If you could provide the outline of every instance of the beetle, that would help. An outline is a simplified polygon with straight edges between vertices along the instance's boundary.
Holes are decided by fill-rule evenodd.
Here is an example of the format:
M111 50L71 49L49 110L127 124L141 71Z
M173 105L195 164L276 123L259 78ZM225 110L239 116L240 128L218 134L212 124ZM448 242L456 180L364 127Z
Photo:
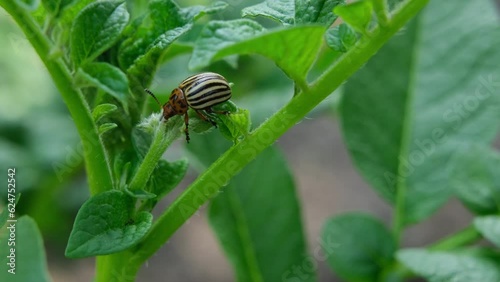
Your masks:
M186 141L189 143L190 138L188 128L189 124L188 109L190 107L204 120L209 122L216 127L216 123L208 117L206 113L229 114L228 111L213 111L211 107L222 103L230 99L232 94L229 84L225 78L219 74L211 72L205 72L188 77L182 81L177 88L172 91L169 100L162 106L158 99L148 88L144 90L151 95L163 110L162 117L165 121L176 115L184 115Z

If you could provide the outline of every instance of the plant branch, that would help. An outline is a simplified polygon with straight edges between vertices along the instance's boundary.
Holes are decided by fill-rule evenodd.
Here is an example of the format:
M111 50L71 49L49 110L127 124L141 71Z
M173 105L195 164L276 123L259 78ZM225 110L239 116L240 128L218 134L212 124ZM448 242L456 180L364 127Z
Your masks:
M229 149L189 186L169 207L154 224L151 230L134 250L126 271L132 276L139 270L140 266L164 244L182 224L186 222L202 205L217 194L226 181L220 181L224 178L228 180L240 171L262 151L273 143L290 128L300 121L303 117L328 96L348 78L366 63L404 24L421 10L429 0L413 0L405 3L395 13L390 23L384 28L377 27L366 40L360 42L333 65L307 89L298 95L239 143Z
M161 158L163 154L172 143L176 139L181 135L181 129L183 125L183 120L178 116L173 117L166 122L160 121L160 115L154 113L141 126L154 130L153 137L150 147L129 185L129 190L136 190L143 189L146 185L158 162ZM130 281L135 281L135 273L131 275L127 273L128 261L132 254L129 250L105 256L98 256L96 260L96 282L119 281L125 282Z
M471 244L481 238L481 236L477 230L472 226L470 226L437 242L428 246L426 249L432 251L447 251ZM415 277L415 274L406 266L397 260L394 260L392 264L391 264L385 268L383 273L378 281L386 281L390 277L394 277L395 275L401 279L409 279Z
M473 226L470 226L437 242L429 246L427 249L437 251L445 251L464 246L472 243L483 237Z
M143 189L147 183L157 164L163 154L175 139L179 137L181 133L178 129L182 127L182 119L178 116L170 119L165 123L160 121L158 115L152 115L150 118L153 123L154 131L152 143L147 153L130 183L129 188L131 190L136 190Z
M441 240L433 244L429 245L426 249L432 251L447 251L455 249L471 244L475 242L482 237L480 233L472 226L470 226ZM394 276L395 273L397 273L397 277L404 279L409 279L415 277L415 274L407 267L400 262L395 259L392 264L385 269L384 273L378 281L387 281L389 276Z
M129 251L124 251L115 254L96 257L96 273L95 282L108 282L112 281L127 282L131 282L135 281L135 275L127 277L124 273L124 269L128 268L127 261L131 254Z
M111 171L105 150L97 128L93 120L88 106L79 90L73 86L72 77L67 67L63 62L61 58L51 58L50 53L52 45L48 38L45 36L40 28L27 11L11 0L0 0L0 5L8 12L21 28L47 68L55 84L68 108L76 126L81 139L84 150L85 165L91 194L96 194L113 188Z
M389 15L388 11L387 0L372 0L376 16L379 24L383 27L387 26L389 22Z

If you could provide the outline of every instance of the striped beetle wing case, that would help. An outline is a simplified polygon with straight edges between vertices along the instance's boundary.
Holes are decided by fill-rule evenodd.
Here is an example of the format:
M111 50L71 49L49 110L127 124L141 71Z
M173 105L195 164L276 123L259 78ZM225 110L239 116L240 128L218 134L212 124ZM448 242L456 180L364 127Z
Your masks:
M179 88L183 91L188 104L192 108L198 110L202 110L229 100L231 97L231 90L227 81L224 77L216 73L208 72L191 76L180 83Z
M170 96L169 101L162 106L154 94L149 89L144 90L153 97L163 110L162 117L165 121L171 117L177 115L184 115L186 142L190 140L188 127L189 123L188 108L191 107L198 115L202 119L209 122L216 127L216 122L209 117L206 113L229 114L229 111L213 111L211 107L231 99L231 89L226 79L222 76L216 73L206 72L189 77L180 83L178 87L173 90Z

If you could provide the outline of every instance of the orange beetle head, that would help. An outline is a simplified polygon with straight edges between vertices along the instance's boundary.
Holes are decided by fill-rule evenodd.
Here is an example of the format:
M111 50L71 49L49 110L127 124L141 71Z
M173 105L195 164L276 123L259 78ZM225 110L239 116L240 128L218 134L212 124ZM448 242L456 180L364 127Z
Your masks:
M172 92L168 102L163 106L163 116L165 120L175 115L182 115L186 113L188 109L188 105L183 92L180 88L175 88Z
M160 106L163 110L162 119L167 120L171 117L177 115L181 115L186 114L188 109L188 105L183 92L180 88L175 88L172 92L168 102L161 106L160 102L156 97L149 89L145 89L146 92L151 95Z

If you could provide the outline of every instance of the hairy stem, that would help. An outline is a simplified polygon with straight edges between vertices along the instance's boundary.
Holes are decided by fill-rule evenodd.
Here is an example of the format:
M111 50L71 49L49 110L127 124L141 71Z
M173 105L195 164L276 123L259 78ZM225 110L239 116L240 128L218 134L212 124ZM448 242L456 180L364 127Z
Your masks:
M47 68L55 84L68 108L77 128L84 150L85 165L91 194L96 194L113 188L112 177L108 159L101 139L98 133L98 130L93 120L88 106L79 90L73 86L71 74L61 58L51 58L50 55L52 44L28 12L14 1L10 0L0 0L0 4L12 17L17 22ZM77 169L66 164L61 168L56 167L53 169Z
M176 139L181 135L181 131L177 129L182 128L183 120L177 116L170 119L166 122L159 121L160 115L152 115L145 126L154 129L153 139L148 151L136 172L129 185L129 190L136 190L143 189L146 185L158 162L161 158L163 154L172 143ZM119 282L135 281L135 273L131 274L127 272L129 258L133 254L128 250L119 253L103 256L98 256L96 260L96 276L95 281L98 282L121 281Z
M95 282L131 282L135 281L135 274L132 276L126 276L124 270L128 267L127 263L129 258L131 254L129 251L125 251L110 255L96 257L96 273Z
M170 119L165 123L157 121L154 127L154 131L152 143L147 153L133 178L130 183L129 188L131 190L138 190L144 188L162 155L175 139L179 137L181 133L177 128L181 128L182 124L182 120L177 116ZM153 115L151 119L158 119L159 116Z

